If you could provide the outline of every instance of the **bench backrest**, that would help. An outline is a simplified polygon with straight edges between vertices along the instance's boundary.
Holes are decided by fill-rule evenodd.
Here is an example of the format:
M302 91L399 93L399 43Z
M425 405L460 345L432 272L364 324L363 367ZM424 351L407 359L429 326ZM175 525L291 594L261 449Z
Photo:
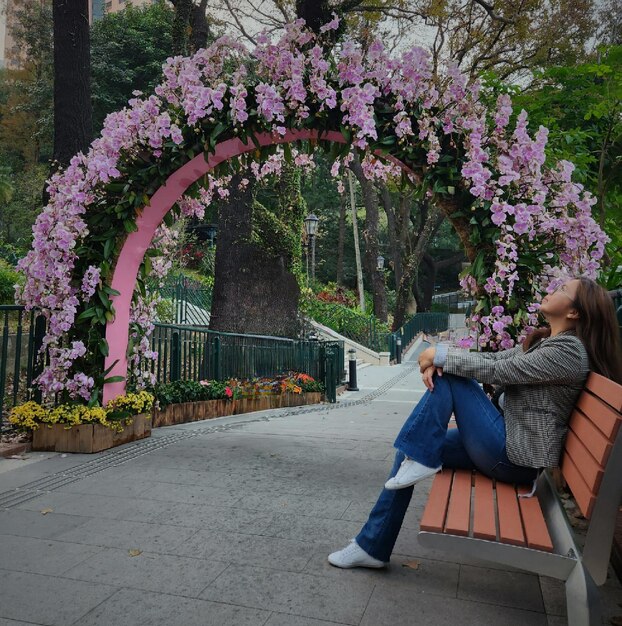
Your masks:
M561 461L562 473L583 515L589 519L592 515L602 482L603 475L622 422L622 387L609 379L592 372L589 376L584 390L578 400L569 422L569 429Z

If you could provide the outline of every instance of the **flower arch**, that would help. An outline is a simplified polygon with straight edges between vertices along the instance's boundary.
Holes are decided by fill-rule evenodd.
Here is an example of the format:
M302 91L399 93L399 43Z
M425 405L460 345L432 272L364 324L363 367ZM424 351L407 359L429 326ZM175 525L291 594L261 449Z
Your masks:
M302 140L309 153L319 146L329 147L336 162L335 173L354 148L365 153L366 172L374 177L388 175L383 159L399 164L417 186L442 208L459 234L472 265L462 280L463 287L480 298L473 320L480 344L496 349L509 348L536 324L540 285L554 287L564 272L596 274L606 238L591 216L592 196L571 180L573 165L565 161L547 167L545 153L547 131L542 126L532 139L527 130L527 115L522 111L511 128L512 107L509 97L501 94L491 109L485 106L478 82L470 83L453 67L441 78L433 76L429 53L417 47L394 59L378 41L365 53L351 40L332 51L299 21L289 25L278 42L262 36L252 52L226 37L189 58L173 57L163 66L164 80L148 98L137 92L128 107L107 117L101 137L49 181L50 201L33 226L33 248L19 265L27 278L18 296L28 307L40 307L49 322L42 349L46 366L36 382L46 395L59 393L93 402L106 401L124 392L128 369L138 382L143 382L141 363L152 357L147 339L153 327L153 307L146 297L146 279L167 272L166 248L171 238L170 227L179 215L200 215L216 191L223 194L232 162L266 159L276 144ZM335 20L323 27L323 33L338 26Z

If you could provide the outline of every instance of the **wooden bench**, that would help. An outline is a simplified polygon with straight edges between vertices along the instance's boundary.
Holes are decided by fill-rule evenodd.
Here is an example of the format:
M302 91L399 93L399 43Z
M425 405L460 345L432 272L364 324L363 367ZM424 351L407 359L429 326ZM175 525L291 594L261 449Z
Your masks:
M561 459L561 472L583 515L590 521L583 547L579 547L556 489L552 473L547 470L541 473L537 481L536 497L521 498L517 495L529 490L525 487L496 482L476 472L446 470L436 475L420 525L419 540L423 546L510 566L565 581L569 625L601 624L600 604L597 586L605 583L618 509L622 495L622 386L592 372L571 416L568 433Z

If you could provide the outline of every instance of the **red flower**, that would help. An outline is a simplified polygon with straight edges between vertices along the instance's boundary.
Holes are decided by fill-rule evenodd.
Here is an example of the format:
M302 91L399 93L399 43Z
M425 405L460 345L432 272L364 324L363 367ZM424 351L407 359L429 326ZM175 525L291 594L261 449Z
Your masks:
M225 395L229 398L231 398L233 396L233 392L230 387L226 387L225 390Z

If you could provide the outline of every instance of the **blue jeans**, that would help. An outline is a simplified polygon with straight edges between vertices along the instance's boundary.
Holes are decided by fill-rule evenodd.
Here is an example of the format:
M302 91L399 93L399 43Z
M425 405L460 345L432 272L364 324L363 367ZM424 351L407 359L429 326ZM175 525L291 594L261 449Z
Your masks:
M429 467L443 466L452 469L475 469L492 478L508 483L530 483L537 477L536 469L513 464L507 457L505 439L505 424L503 416L492 403L476 381L449 374L434 377L434 392L427 391L407 419L394 444L398 451L390 475L395 477L405 455ZM356 542L370 555L388 563L413 492L413 486L399 490L383 490L366 523L356 538ZM457 428L448 430L448 425L452 412L455 416Z

